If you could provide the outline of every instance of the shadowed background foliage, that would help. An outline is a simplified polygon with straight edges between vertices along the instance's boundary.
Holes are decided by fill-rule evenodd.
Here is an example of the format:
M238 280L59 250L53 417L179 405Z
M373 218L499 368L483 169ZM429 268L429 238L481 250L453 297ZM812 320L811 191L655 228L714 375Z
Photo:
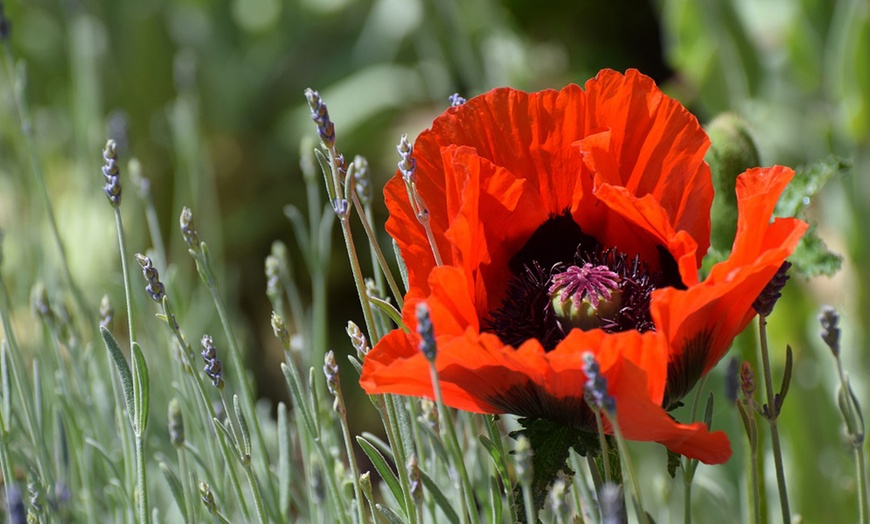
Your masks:
M31 283L41 279L55 295L62 288L56 253L32 247L50 243L44 207L30 173L30 160L18 123L9 71L26 72L30 122L74 276L94 309L105 292L121 305L123 292L112 225L101 189L100 151L108 136L119 140L122 159L138 158L156 204L167 251L166 282L188 313L191 334L216 325L207 307L199 307L203 293L176 227L182 205L193 208L200 232L222 264L222 283L262 396L287 400L278 364L283 357L270 331L263 261L275 239L290 245L297 279L307 294L307 275L283 210L285 205L306 206L299 151L313 149L315 135L302 92L307 86L321 91L336 124L339 149L349 157L361 153L371 161L375 194L395 171L395 146L402 132L414 136L448 105L447 97L455 91L468 98L501 84L531 90L584 82L602 68L639 68L706 122L722 111L733 111L747 120L764 163L803 164L835 154L853 161L852 177L834 181L812 206L822 237L848 258L837 278L794 279L771 322L779 348L791 342L798 360L793 405L783 413L794 501L808 522L830 517L829 507L842 507L846 521L855 516L848 454L840 444L837 414L832 406L835 374L817 339L816 312L823 301L845 310L853 376L866 377L866 332L870 302L870 276L859 261L867 260L870 150L870 7L861 0L691 2L687 0L532 2L519 1L351 0L106 1L37 0L3 3L13 29L5 50L0 99L5 116L0 126L0 229L6 231L4 269L20 310L15 314L26 337ZM344 254L337 250L329 268L330 344L339 354L352 352L342 329L349 318L363 324ZM123 210L132 249L145 252L151 246L140 201L127 196ZM377 422L366 399L358 394L351 402L355 428L375 430ZM733 408L722 403L716 411L735 443L743 438ZM711 484L703 487L728 509L727 498L741 494ZM346 394L357 393L351 373L344 373ZM737 476L737 457L723 474ZM376 196L376 211L383 222L384 207ZM134 184L125 184L126 196L136 193ZM140 294L140 311L150 307Z

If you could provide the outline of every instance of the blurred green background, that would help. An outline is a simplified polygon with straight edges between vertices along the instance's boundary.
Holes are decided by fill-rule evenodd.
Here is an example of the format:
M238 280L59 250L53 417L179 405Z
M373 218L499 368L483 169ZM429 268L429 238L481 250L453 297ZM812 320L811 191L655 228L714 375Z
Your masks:
M747 119L764 163L796 166L835 155L852 161L851 176L836 179L810 204L810 212L828 246L846 256L843 269L833 278L794 278L771 321L777 349L790 342L796 353L795 383L783 417L792 505L809 522L856 519L854 477L834 403L836 384L832 360L818 340L816 316L822 303L835 304L843 313L848 368L864 405L869 405L867 336L870 313L870 273L864 267L870 240L870 5L864 0L641 0L532 3L519 0L294 0L160 1L34 0L2 4L13 28L5 48L0 91L0 229L5 231L3 270L17 302L16 323L25 339L36 331L26 305L31 286L39 279L58 297L63 282L16 109L12 70L24 74L30 125L74 277L94 309L105 292L120 306L124 295L110 210L101 191L101 148L109 136L120 141L122 160L138 158L157 207L168 258L160 269L173 296L187 312L185 329L192 335L217 326L208 306L198 307L203 293L176 227L182 205L192 207L200 233L223 264L222 283L263 396L287 399L278 364L283 357L271 333L263 263L274 239L295 246L284 205L306 206L299 156L304 137L316 137L302 93L307 86L321 91L336 125L339 149L348 157L361 153L371 162L375 195L395 170L395 146L402 132L414 136L447 106L452 92L470 97L502 84L529 90L584 82L602 68L639 68L706 122L722 111L732 111ZM339 354L352 351L342 331L349 318L363 324L346 259L338 250L329 269L331 345ZM739 452L727 468L703 468L698 497L710 497L708 521L732 522L741 495ZM141 203L125 169L123 210L131 249L143 252L151 247ZM357 431L377 429L374 409L360 394L352 403ZM732 406L719 402L716 414L739 450L744 438ZM295 252L296 278L307 293L305 265ZM345 392L355 391L352 372L346 372ZM141 294L139 311L152 311ZM380 223L385 219L382 204L376 199ZM656 480L649 489L667 490Z

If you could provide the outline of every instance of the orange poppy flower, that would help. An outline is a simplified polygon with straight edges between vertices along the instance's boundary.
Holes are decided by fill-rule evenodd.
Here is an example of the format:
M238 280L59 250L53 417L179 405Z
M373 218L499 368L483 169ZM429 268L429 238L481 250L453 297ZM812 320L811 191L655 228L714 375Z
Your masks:
M428 304L437 345L436 364L446 405L478 413L509 413L532 418L546 418L577 429L595 431L594 417L584 401L583 352L593 353L616 405L616 418L626 439L660 442L676 452L710 463L726 462L732 452L724 432L709 432L704 423L678 424L665 411L723 356L733 338L755 315L750 306L798 242L806 226L796 219L770 219L777 198L792 174L787 168L751 169L737 181L740 219L732 257L714 267L709 277L700 283L697 270L709 246L712 188L709 168L703 159L710 142L694 117L680 104L662 94L651 79L632 69L624 75L607 69L585 85L531 93L501 87L448 110L417 138L413 149L415 190L428 210L429 226L443 264L436 266L428 234L418 220L400 171L384 188L390 216L386 228L398 244L409 273L403 320L409 331L395 330L378 342L365 359L360 383L367 392L433 397L428 361L419 350L415 311L421 300Z

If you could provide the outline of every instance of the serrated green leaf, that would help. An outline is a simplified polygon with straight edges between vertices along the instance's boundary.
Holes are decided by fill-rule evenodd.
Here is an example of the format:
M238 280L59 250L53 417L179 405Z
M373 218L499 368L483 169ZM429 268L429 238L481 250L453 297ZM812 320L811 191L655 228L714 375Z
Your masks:
M356 440L363 451L369 458L381 477L386 483L395 499L402 505L404 501L401 485L398 478L390 467L385 458L377 448L368 440L362 436L357 436Z
M677 469L681 464L681 455L666 448L667 456L667 471L669 475L672 479L675 478Z
M794 217L805 218L805 209L824 186L829 181L836 176L845 176L851 168L850 162L836 157L831 157L818 162L798 167L795 171L795 176L784 190L775 208L774 216L781 217Z
M134 400L136 404L136 425L134 429L137 434L141 435L145 433L149 418L150 396L150 380L146 362L138 343L134 342L132 346L132 372L134 395Z
M817 235L815 226L810 226L793 253L790 258L794 265L795 271L804 276L810 278L821 275L831 276L840 270L843 259L842 255L834 253L828 249L824 242Z
M159 461L159 466L168 484L177 505L182 515L186 515L184 491L178 478L168 465L162 461Z
M136 408L134 402L134 388L132 375L128 364L118 344L109 330L105 326L100 326L100 333L109 352L120 378L126 405L131 426L135 424L135 412Z

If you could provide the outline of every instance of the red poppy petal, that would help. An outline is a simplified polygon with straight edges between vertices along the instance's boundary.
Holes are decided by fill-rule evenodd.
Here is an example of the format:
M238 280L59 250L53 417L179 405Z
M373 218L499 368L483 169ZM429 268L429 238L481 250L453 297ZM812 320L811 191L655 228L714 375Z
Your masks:
M602 224L602 230L590 232L606 246L618 246L620 250L630 255L639 254L655 271L659 256L656 247L661 246L667 249L677 262L683 282L687 287L698 283L697 259L698 243L685 231L675 231L667 213L651 194L638 198L625 188L603 183L595 189L595 195L615 214Z
M442 158L446 172L448 213L452 218L446 236L453 247L454 265L463 267L474 282L474 297L479 317L485 317L491 309L490 304L501 300L510 274L507 262L514 253L519 250L538 225L547 219L547 208L527 179L517 178L506 169L496 166L468 146L451 146L442 150Z
M589 166L608 184L624 187L639 198L650 193L666 212L674 229L687 231L698 243L697 262L698 267L709 245L710 227L709 213L713 195L709 166L702 160L711 143L695 117L678 102L662 94L652 79L630 69L624 76L612 71L603 71L586 85L587 101L590 111L589 129L598 131L581 140L579 145Z
M660 405L652 401L646 394L647 372L626 360L620 371L607 377L609 389L619 390L628 402L616 397L616 416L624 437L631 440L660 442L673 451L709 464L725 463L731 456L730 442L723 431L710 432L703 423L681 424L674 421Z
M697 379L712 368L726 353L734 337L743 330L755 314L752 305L784 261L793 251L806 229L808 224L796 219L778 219L768 222L779 195L793 174L791 170L782 168L752 169L738 178L738 202L739 214L737 235L730 258L714 266L705 281L686 290L669 288L657 290L653 294L651 313L658 331L671 342L671 364L692 368L688 377L669 377L669 390L677 399L692 387Z

